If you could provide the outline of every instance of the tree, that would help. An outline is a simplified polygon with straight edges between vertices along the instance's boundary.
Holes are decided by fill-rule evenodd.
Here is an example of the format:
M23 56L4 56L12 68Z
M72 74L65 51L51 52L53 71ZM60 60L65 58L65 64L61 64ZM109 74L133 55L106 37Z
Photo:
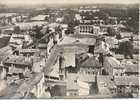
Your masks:
M33 30L35 33L35 38L39 39L45 34L41 33L41 31L42 27L39 27L37 24L33 29Z

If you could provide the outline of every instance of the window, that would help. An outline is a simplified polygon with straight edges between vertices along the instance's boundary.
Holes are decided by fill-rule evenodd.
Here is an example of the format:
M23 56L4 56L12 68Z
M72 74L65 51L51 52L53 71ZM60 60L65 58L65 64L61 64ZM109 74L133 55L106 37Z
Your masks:
M70 96L74 95L72 94L74 93L70 93Z
M78 93L74 93L74 96L78 95L76 94Z
M77 80L74 80L74 83L77 83Z

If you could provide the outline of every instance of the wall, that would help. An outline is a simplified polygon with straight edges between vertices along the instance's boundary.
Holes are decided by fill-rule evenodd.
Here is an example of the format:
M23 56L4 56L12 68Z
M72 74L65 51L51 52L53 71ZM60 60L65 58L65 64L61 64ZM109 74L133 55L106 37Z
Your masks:
M89 91L90 89L88 83L78 80L79 90L78 89L79 95L89 95Z
M38 81L40 82L35 85L34 86L32 90L31 91L36 97L37 98L41 98L45 90L44 89L44 75L40 81Z
M65 95L70 96L77 96L78 94L78 90L67 90L67 94Z
M104 68L106 72L110 75L113 75L113 69L109 61L108 62L108 58L104 58Z

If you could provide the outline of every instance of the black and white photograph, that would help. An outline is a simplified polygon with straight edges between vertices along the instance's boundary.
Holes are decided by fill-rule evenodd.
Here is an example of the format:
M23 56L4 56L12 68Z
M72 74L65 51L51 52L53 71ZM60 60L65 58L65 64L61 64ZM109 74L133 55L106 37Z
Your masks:
M139 22L139 13L140 15L139 6L139 0L0 0L0 99L112 99L133 98L138 99L140 95L139 88Z

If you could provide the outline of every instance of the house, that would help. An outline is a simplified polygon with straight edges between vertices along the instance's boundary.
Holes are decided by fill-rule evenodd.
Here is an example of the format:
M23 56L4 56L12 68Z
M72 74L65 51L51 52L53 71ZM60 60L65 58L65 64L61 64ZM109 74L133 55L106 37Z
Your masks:
M17 56L12 55L8 56L5 60L6 61L3 61L4 68L6 69L6 76L7 74L6 78L8 79L8 77L10 81L11 80L21 79L25 77L28 77L28 75L32 70L32 66L33 62L31 58L21 56Z
M0 65L0 79L5 79L6 77L6 71L2 63Z
M97 78L98 92L99 94L104 95L111 95L116 93L116 87L114 83L113 76L107 75L98 75Z
M42 58L41 60L41 57L35 57L31 58L33 59L33 64L32 71L35 72L39 72L37 73L41 72L42 72L42 71L45 66L46 62L46 58Z
M14 18L14 19L20 16L17 15L17 13L1 13L0 16L0 21L1 25L10 25L16 22L16 19L15 21L11 20Z
M14 48L18 47L22 48L25 43L28 45L28 44L32 43L32 40L30 36L29 35L17 34L12 34L12 35L9 41L9 45L12 47L16 47Z
M120 54L115 54L114 57L121 62L124 58L124 55Z
M87 74L92 75L101 74L101 65L100 67L99 62L96 58L96 57L91 54L88 54L84 53L86 54L81 54L77 55L76 62L77 60L76 65L77 63L76 67L77 65L77 71L82 74L86 74L89 75Z
M33 22L28 22L20 23L16 23L15 26L19 26L20 28L20 30L29 30L33 29L33 27L37 25L38 26L46 25L48 22L40 21L37 21Z
M97 84L96 75L92 74L88 74L78 73L79 79L81 81L87 84L88 84L89 88L89 92L88 90L89 94L87 95L93 95L98 94L98 88Z
M78 29L78 34L89 34L98 35L100 31L100 27L92 25L79 25L77 31Z
M0 49L0 63L1 61L2 63L3 59L4 61L7 56L12 54L13 52L12 53L12 48L10 46L6 46Z
M106 55L110 53L111 54L109 47L110 49L110 47L108 43L101 40L98 40L97 38L95 45L95 50L94 50L96 54L103 53L103 55Z
M50 54L52 47L53 49L54 44L53 37L49 37L49 41L47 45L47 50L49 55Z
M4 35L11 35L13 33L14 29L13 27L9 27L11 28L1 29L1 33Z
M75 14L76 21L77 20L81 20L83 18L79 15L81 14Z
M27 57L34 56L39 56L39 50L37 49L21 49L19 50L19 54L20 54Z
M118 48L118 40L114 37L106 37L106 41L109 45L110 49L113 49L111 48L116 49Z
M56 17L56 22L61 23L63 22L64 18L62 17L58 17L57 19Z
M124 72L126 76L132 76L130 75L139 76L139 64L126 64L125 67L124 71L125 70Z
M117 87L117 93L119 94L123 94L124 95L128 93L132 93L130 94L134 97L138 97L139 93L139 77L133 76L115 76L114 79L115 84Z
M12 34L12 35L9 41L9 45L12 47L22 47L24 39L25 39L24 36L25 35L17 34Z
M38 40L37 48L40 50L44 52L43 54L42 57L43 55L48 57L49 56L52 49L54 45L53 36L53 34L51 33L47 33L44 37L44 38L39 41ZM44 55L45 52L47 54ZM41 53L42 53L42 52L41 51Z
M65 62L61 62L60 59L60 53L58 52L61 52L57 50L60 48L54 47L54 49L51 54L49 58L47 60L45 66L47 67L44 67L43 72L45 73L44 76L45 74L45 79L58 80L64 80L66 75L65 67L63 63Z
M38 15L36 16L31 18L30 20L33 21L44 21L48 19L49 15Z
M66 81L67 82L66 86L67 86L66 88L67 92L67 96L75 96L73 97L78 96L87 96L95 94L97 94L98 88L97 90L95 75L84 74L80 73L68 73Z
M67 96L72 96L70 97L74 96L85 95L89 95L89 87L88 83L82 82L84 81L81 81L78 79L78 75L76 74L68 74L67 83L66 88L67 94L66 92Z
M65 74L65 77L67 77L67 73L71 72L75 72L76 70L76 65L75 56L75 52L72 50L68 50L68 48L65 49L65 47L63 51L62 49L62 52L60 52L58 60L59 62L59 69L61 73Z
M5 90L7 87L7 82L5 80L1 79L0 80L0 97L3 93L2 94L3 90Z
M122 32L120 33L121 37L122 38L129 38L134 34L131 32Z
M38 44L37 48L40 49L47 49L47 43L38 43Z
M108 17L109 21L110 24L114 24L112 25L119 23L117 21L117 17Z
M91 13L92 12L93 13L101 11L100 10L96 8L92 8L84 7L85 8L80 8L79 11L79 13L83 13L90 12Z
M104 62L103 66L104 64L104 69L106 73L106 74L111 75L119 76L123 75L123 72L124 68L121 64L116 58L112 57L104 57Z
M30 99L34 97L34 99L37 98L41 98L45 90L44 89L44 84L43 86L44 82L44 78L43 74L39 73L34 73L36 74L33 74L32 78L31 76L29 80L21 84L14 95L10 98L15 99L20 98L29 99Z
M139 36L138 35L134 35L133 40L133 50L134 54L138 54L139 52Z
M103 20L97 19L91 19L93 20L89 19L84 19L79 21L81 22L79 23L84 24L90 24L97 25L101 25L105 22Z
M82 45L84 49L85 46L95 45L96 39L93 37L89 35L79 34L75 34L77 35L72 35L68 37L69 36L64 37L63 40L57 45L64 46L77 46L82 47Z

